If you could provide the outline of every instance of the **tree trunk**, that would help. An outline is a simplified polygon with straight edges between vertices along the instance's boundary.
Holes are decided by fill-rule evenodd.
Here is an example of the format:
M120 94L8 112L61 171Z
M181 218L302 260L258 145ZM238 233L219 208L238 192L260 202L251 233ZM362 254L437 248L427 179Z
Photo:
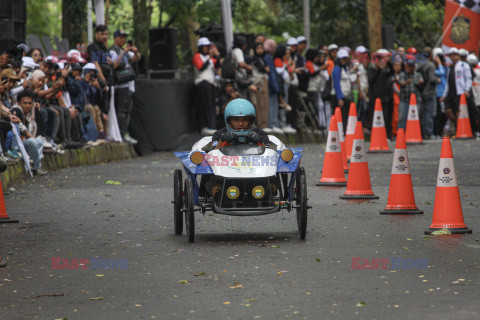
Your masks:
M382 48L382 21L381 4L380 0L368 0L366 1L368 20L369 47L372 53L378 49Z
M62 37L69 39L71 49L72 48L76 48L77 44L80 43L86 42L86 23L87 19L86 6L87 3L86 0L62 0Z
M132 4L134 12L133 18L134 36L134 40L135 44L139 50L142 54L146 54L148 52L149 44L148 31L149 33L151 16L152 11L151 0L132 0Z

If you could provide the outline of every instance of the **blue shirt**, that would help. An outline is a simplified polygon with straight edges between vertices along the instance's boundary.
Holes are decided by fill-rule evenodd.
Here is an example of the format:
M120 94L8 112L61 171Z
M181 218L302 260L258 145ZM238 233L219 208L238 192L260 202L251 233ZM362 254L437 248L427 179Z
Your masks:
M341 73L342 71L340 66L336 64L332 72L332 76L333 84L334 86L337 99L337 100L341 100L345 98L344 94L342 93L340 79L341 81Z
M277 94L281 92L277 77L276 71L273 59L271 55L267 53L263 56L263 60L269 68L270 69L270 73L268 73L269 93L270 95L275 94Z
M435 71L436 76L441 79L441 82L437 84L436 89L436 97L442 97L443 94L445 89L446 84L447 68L446 69L443 65L439 65Z

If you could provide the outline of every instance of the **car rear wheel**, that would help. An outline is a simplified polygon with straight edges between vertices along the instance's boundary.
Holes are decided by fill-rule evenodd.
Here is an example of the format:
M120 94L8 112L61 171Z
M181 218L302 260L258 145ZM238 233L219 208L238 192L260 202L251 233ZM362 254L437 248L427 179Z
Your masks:
M303 167L298 167L297 171L295 191L296 191L295 197L296 199L297 221L298 228L300 233L300 239L305 239L306 235L307 225L308 208L307 199L307 189L305 171Z
M182 177L182 173L180 169L176 169L174 173L174 227L176 235L181 235L183 230L183 216L182 212L183 202Z
M191 180L187 178L185 181L185 192L184 196L185 208L185 221L187 237L189 242L194 242L195 234L194 208L193 191L192 184Z

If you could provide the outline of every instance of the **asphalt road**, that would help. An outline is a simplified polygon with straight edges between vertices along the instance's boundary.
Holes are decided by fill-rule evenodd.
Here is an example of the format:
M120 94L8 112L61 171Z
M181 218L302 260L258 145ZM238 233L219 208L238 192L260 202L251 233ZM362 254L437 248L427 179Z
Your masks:
M431 223L441 142L436 141L420 146L408 146L417 206L426 214L413 216L382 216L377 213L386 206L392 159L392 154L368 155L373 190L381 199L368 202L349 202L337 198L346 189L314 187L322 166L324 145L306 145L302 163L307 172L310 204L307 240L299 240L294 212L257 217L232 217L197 214L196 243L188 243L185 235L177 236L173 233L172 200L173 169L182 167L171 153L161 153L128 161L62 170L15 185L5 199L9 215L20 220L19 224L0 225L0 257L9 264L0 270L0 319L178 319L480 319L480 216L478 212L480 201L480 141L453 141L453 147L465 222L473 231L472 235L424 236L424 232ZM352 257L367 259L389 259L388 269L352 269ZM394 257L425 263L427 268L391 269ZM68 265L75 267L80 260L86 269L52 269L52 258L67 259ZM116 262L116 269L91 269L106 266ZM106 185L107 180L120 181L121 185ZM68 267L62 260L53 266Z

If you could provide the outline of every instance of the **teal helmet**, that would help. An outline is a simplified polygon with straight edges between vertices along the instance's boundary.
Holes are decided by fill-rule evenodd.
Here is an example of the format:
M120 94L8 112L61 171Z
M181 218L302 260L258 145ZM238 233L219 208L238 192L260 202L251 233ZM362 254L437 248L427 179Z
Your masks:
M256 117L256 113L255 108L252 103L245 99L237 98L239 99L235 99L228 103L225 109L224 116L227 130L235 133L241 136L245 136L253 130L254 125ZM250 120L250 124L249 128L240 130L234 130L230 125L229 120L233 117L248 117Z

